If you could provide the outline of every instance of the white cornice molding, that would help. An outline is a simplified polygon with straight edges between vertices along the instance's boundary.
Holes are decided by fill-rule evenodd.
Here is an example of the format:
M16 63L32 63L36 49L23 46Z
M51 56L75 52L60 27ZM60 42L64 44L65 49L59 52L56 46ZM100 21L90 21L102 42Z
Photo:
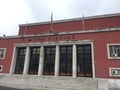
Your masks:
M120 31L120 28L105 28L107 29L103 29L89 30L81 30L77 31L63 32L58 32L60 33L55 32L51 33L39 34L23 35L10 36L0 37L0 39L9 39L22 38L36 37L45 36L50 36L61 35L65 35L76 34L80 34L93 33L107 32L111 32Z
M80 44L90 44L94 42L94 40L84 40L72 41L68 40L70 41L65 41L53 42L55 41L50 42L46 42L40 43L42 42L30 43L18 43L14 44L14 46L19 47L33 46L44 46L57 45L61 45L59 46L64 45L70 45L77 44L75 45Z

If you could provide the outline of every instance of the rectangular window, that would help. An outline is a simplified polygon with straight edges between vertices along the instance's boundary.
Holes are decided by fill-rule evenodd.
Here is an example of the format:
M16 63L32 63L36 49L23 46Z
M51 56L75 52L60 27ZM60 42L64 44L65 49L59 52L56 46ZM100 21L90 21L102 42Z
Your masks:
M111 59L120 59L120 44L109 44L108 46L107 44L108 52L108 58Z
M91 49L91 45L77 45L77 76L80 77L92 77L92 56Z
M5 48L0 48L0 59L4 59L5 58L5 54L6 50Z
M60 70L59 74L62 76L72 76L72 46L61 46L60 49Z
M49 46L51 47L45 47L45 52L44 65L43 74L46 75L54 75L55 59L55 52L56 50L54 46Z
M15 74L23 74L24 63L25 59L26 52L26 48L22 47L23 48L18 48L17 57L15 69Z
M118 77L119 76L120 78L120 68L109 68L109 74L110 76L114 76Z
M28 74L37 75L38 73L39 62L40 54L40 47L31 47L30 56L30 60L29 67Z
M3 65L0 65L0 71L1 73L3 69Z

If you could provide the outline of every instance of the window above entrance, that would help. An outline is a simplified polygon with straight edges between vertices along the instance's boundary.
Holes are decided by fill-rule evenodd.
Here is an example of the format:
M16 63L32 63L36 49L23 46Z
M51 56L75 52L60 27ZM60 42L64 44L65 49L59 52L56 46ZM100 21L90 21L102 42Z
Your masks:
M108 51L108 58L111 59L120 59L120 44L109 44L107 45Z

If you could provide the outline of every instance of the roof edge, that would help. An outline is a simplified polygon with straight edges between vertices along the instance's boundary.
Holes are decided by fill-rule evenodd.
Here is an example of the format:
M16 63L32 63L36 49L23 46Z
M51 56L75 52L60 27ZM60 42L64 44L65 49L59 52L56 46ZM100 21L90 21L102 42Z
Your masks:
M120 16L120 13L116 13L112 14L105 14L101 15L91 16L84 17L84 19L88 20L89 19L95 19L109 17ZM41 22L31 23L23 24L19 24L19 27L30 26L37 25L50 24L52 22L50 21L44 21L46 22ZM54 20L53 23L60 23L74 21L83 20L83 17L79 17L81 18L76 18L68 19L58 20Z

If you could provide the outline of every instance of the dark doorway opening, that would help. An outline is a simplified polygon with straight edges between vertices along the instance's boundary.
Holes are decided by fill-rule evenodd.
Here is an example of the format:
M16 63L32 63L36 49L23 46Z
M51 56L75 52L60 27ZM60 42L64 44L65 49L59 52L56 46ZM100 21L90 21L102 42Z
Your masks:
M77 76L80 77L92 77L92 58L91 45L77 45Z

